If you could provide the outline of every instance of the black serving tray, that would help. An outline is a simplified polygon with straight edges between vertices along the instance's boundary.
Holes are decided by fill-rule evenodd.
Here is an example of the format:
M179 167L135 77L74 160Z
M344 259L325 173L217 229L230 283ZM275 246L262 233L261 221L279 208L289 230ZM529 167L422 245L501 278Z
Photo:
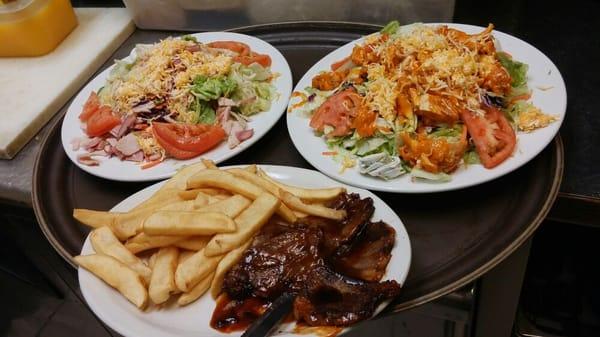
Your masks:
M396 211L403 221L409 234L413 251L412 265L402 293L387 310L400 311L427 302L451 292L473 281L507 257L529 238L544 218L556 198L563 171L563 149L558 137L533 160L516 171L491 182L458 191L414 195L375 192ZM131 194L151 183L125 183L106 180L89 175L72 164L62 149L60 135L61 119L57 119L44 139L35 165L33 179L33 204L40 225L47 238L60 254L73 266L72 257L78 254L89 230L71 217L73 208L86 208L107 210ZM245 27L233 31L256 36L269 42L282 52L292 69L295 82L318 60L341 45L378 30L378 26L348 23L298 22ZM254 163L283 165L312 168L296 150L287 132L285 118L281 118L271 131L250 148L222 165ZM144 31L137 30L99 71L110 65L113 59L126 56L136 43L156 41L170 35L181 35L176 32Z

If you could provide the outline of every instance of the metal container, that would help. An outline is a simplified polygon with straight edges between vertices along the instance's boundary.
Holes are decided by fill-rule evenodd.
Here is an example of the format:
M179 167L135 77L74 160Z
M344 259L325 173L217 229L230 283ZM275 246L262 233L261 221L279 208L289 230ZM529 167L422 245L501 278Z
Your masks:
M451 22L454 12L454 0L299 0L293 1L275 0L123 0L138 27L144 29L183 30L194 31L219 30L251 25L278 22L307 21L335 21L384 24L392 20L398 20L402 23L423 22Z

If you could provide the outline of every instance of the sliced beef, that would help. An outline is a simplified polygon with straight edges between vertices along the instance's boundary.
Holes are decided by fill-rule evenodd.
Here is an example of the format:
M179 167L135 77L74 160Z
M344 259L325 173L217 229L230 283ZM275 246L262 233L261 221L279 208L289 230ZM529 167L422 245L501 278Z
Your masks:
M298 220L299 224L304 224L308 226L320 228L324 234L324 239L322 245L324 255L328 256L339 255L344 253L352 243L355 237L362 231L374 212L373 200L370 198L361 199L358 194L352 194L342 193L337 198L330 202L327 206L333 208L346 210L348 216L342 221L332 220L314 216L305 217Z
M302 226L293 228L278 222L268 224L256 238L252 245L244 254L240 262L227 273L223 286L226 291L232 298L237 299L252 296L274 300L284 292L296 293L301 289L309 272L314 265L323 263L319 251L319 244L322 238L322 232L317 228Z
M371 317L378 304L387 299L393 298L399 294L401 287L396 281L374 282L366 282L350 278L335 272L326 266L322 265L314 267L306 280L305 288L296 298L294 304L294 315L297 320L301 320L312 326L332 325L337 326L346 326Z
M394 246L395 240L395 230L390 226L380 221L367 224L364 229L355 240L354 244L348 246L347 250L344 254L332 257L330 261L334 270L351 277L366 281L379 281L385 273L387 265L391 257L391 252Z

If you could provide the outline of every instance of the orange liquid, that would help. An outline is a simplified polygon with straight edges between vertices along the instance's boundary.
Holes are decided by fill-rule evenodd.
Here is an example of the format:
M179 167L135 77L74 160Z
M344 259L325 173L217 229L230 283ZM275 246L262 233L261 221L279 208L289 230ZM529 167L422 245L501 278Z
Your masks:
M71 5L69 0L34 0L27 8L13 13L0 13L0 56L6 57L29 56L38 56L46 54L55 49L58 44L77 26L77 19Z

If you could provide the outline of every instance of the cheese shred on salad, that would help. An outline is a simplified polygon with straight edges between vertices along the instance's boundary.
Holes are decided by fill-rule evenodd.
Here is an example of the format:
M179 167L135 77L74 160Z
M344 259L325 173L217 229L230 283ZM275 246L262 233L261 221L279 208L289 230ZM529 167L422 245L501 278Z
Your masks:
M312 86L291 96L301 101L293 103L291 107L310 119L310 127L327 142L334 159L347 169L348 163L357 164L361 173L388 180L409 173L416 179L443 182L450 180L450 174L462 165L480 163L487 169L495 167L511 156L516 146L516 131L530 132L548 125L556 120L528 102L531 93L527 85L527 65L515 60L508 54L497 50L491 23L484 31L473 35L445 26L432 26L417 24L402 27L395 21L386 26L382 31L368 36L353 48L351 55L333 64L330 71L323 71L312 79Z
M234 41L199 42L192 35L179 38L167 38L155 44L136 46L132 57L117 61L102 88L90 95L79 118L87 136L73 141L73 150L83 148L86 152L78 157L80 162L87 165L98 165L97 156L117 157L121 159L142 163L142 168L152 167L166 158L187 159L195 157L226 141L230 149L253 136L253 129L248 126L251 116L262 111L268 111L275 96L275 89L271 82L275 75L270 71L271 61L270 56L253 52L247 44Z

